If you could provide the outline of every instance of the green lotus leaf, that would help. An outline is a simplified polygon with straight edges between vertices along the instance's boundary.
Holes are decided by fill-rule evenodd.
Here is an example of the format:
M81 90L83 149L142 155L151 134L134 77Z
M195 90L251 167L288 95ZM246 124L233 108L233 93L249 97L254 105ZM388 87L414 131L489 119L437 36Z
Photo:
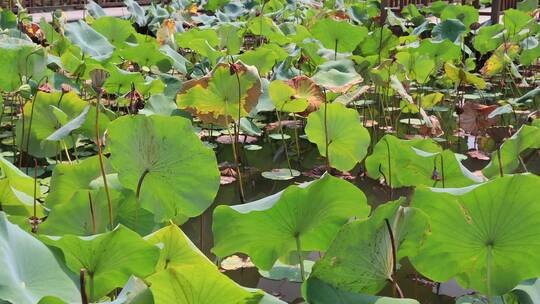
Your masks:
M168 98L162 94L155 94L150 97L146 103L144 108L138 112L145 115L156 115L171 116L172 112L177 109L176 104L173 100Z
M447 62L455 60L461 58L461 51L460 46L455 44L448 40L437 41L428 39L424 39L417 48L413 48L414 52L417 56L426 55L431 56L435 61L438 65L442 62Z
M46 139L58 130L70 120L74 119L82 113L89 104L78 96L75 92L63 93L59 92L51 93L46 93L38 91L35 100L25 103L23 119L19 120L16 127L17 137L17 144L21 150L26 151L30 154L36 157L50 157L59 153L63 150L63 146L57 142ZM91 106L85 120L78 129L72 131L77 134L81 134L89 138L95 139L95 121L96 114L95 106ZM99 127L101 135L106 130L109 120L106 115L100 115ZM67 148L73 147L73 139L67 136L64 141Z
M360 303L365 304L419 304L418 301L411 299L404 299L384 297L353 293L339 290L317 278L309 278L306 284L306 292L308 303L319 304L324 304L328 303L339 304L356 304Z
M35 187L35 180L22 172L14 165L3 157L0 155L0 168L2 175L0 179L0 209L10 215L15 215L28 216L33 215L34 201L34 186L36 193L36 198L41 198L41 192L39 186ZM41 217L45 214L44 213L42 206L39 202L36 202L36 216Z
M474 86L479 89L485 89L487 84L482 78L464 70L463 68L459 68L450 63L445 63L444 67L445 71L445 75L453 82L457 84L469 84Z
M175 38L177 43L179 47L191 49L196 52L206 57L210 57L208 53L210 47L214 52L218 52L214 49L219 46L220 40L218 35L215 30L209 29L205 29L193 28L185 32L177 34Z
M103 186L95 190L89 190L83 189L76 192L72 196L69 202L55 206L48 214L47 220L39 226L39 232L43 234L52 235L60 235L69 234L81 236L89 236L98 233L104 233L109 231L109 215L107 195ZM121 189L117 190L110 187L109 191L112 205L112 214L113 224L121 224L137 232L143 236L153 231L155 226L153 214L144 209L138 210L134 192L126 189ZM109 176L109 182L111 182L111 176Z
M145 14L145 9L140 6L136 1L132 0L124 0L124 4L126 5L127 9L131 16L131 19L135 21L140 27L142 27L146 25L148 21L148 17Z
M339 93L343 93L349 90L354 85L359 83L364 79L356 72L353 61L345 59L342 60L326 62L318 66L317 73L312 78L318 85L326 88L333 92Z
M337 103L331 104L323 104L319 110L310 114L307 120L307 124L305 130L309 140L317 145L320 154L328 158L330 165L338 170L345 171L351 170L357 163L362 161L367 154L367 150L370 144L370 136L368 131L363 126L356 110L346 108L343 104ZM328 143L328 155L326 155L326 143Z
M473 43L474 48L480 52L480 53L485 54L496 49L503 43L504 39L504 25L500 24L496 24L488 26L482 26L477 33L474 38Z
M223 274L216 267L191 241L177 225L170 225L154 233L146 238L149 243L159 246L161 250L159 261L156 267L156 273L146 279L152 284L150 288L154 296L155 304L168 303L243 303L252 301L256 304L263 295L261 291L251 292L238 285Z
M116 17L108 16L103 16L93 21L91 27L96 31L108 39L111 44L117 47L123 46L126 41L130 36L135 35L136 31L128 20L124 20Z
M0 13L0 28L3 29L16 28L17 26L17 17L13 11L5 9L3 9Z
M368 35L368 31L366 27L357 26L345 21L337 21L331 18L327 18L325 19L317 20L311 30L313 37L321 42L325 48L333 50L339 53L343 53L352 52Z
M504 12L503 18L503 22L504 26L507 30L510 37L514 36L520 31L528 25L532 20L531 16L524 12L514 9L509 9Z
M222 24L217 30L219 38L219 49L227 49L227 55L234 55L239 53L242 45L243 45L243 38L241 32L239 28L231 24Z
M519 56L519 61L522 65L529 66L533 64L540 56L540 43L537 37L529 37L520 42L520 46L522 50L521 54Z
M80 47L83 52L91 57L101 61L110 58L114 50L114 46L107 40L107 38L89 26L88 24L81 20L77 22L67 23L65 26L65 35L72 43Z
M72 235L65 235L61 237L51 236L42 236L41 240L47 245L61 250L67 267L73 272L78 274L82 268L86 269L88 277L86 289L90 300L96 301L116 288L121 288L128 280L131 275L145 278L153 272L159 257L159 248L147 243L136 233L123 226L119 226L113 231L88 237L80 237Z
M420 211L407 207L399 207L405 200L401 199L379 206L371 216L367 219L353 221L343 226L322 259L316 262L310 277L319 279L342 291L365 294L375 294L385 287L388 282L393 280L393 253L389 228L395 240L396 256L396 264L405 256L414 256L419 246L425 239L428 227L428 218Z
M150 290L143 280L133 276L131 276L114 301L110 302L98 302L104 304L152 304L154 303L152 295Z
M7 92L12 92L17 91L22 84L21 80L21 76L32 77L38 80L45 75L46 67L46 54L45 49L28 41L16 38L6 38L3 34L0 38L0 64L3 68L3 71L0 75L0 90Z
M129 44L125 46L121 49L116 51L115 54L125 59L136 63L140 66L144 66L149 67L154 66L158 67L160 71L164 73L170 70L172 66L172 60L166 55L161 52L159 43L154 39L152 39L145 42L142 42L136 45Z
M453 152L449 150L441 151L441 149L432 139L423 139L401 140L391 135L386 135L376 144L371 155L367 157L365 163L367 174L370 178L377 179L384 178L387 184L393 188L410 186L425 185L435 187L462 187L471 185L483 181L474 175L464 167Z
M365 195L358 188L347 182L329 175L325 176L303 188L296 186L290 186L283 192L278 200L271 197L247 204L232 206L219 205L214 211L212 228L215 242L215 246L212 250L218 257L224 257L237 252L242 252L248 254L256 266L263 270L269 270L278 259L285 257L296 251L298 238L302 251L325 251L341 226L354 216L364 218L369 212L370 207L366 203Z
M190 218L198 215L211 205L219 187L219 176L216 159L213 151L204 146L193 131L190 121L182 117L146 116L137 115L132 117L121 117L112 122L109 127L108 147L111 154L110 160L112 165L117 172L120 182L127 188L135 191L140 190L140 205L155 214L156 222L161 222L181 214Z
M296 94L296 90L291 87L284 81L279 80L275 80L270 83L268 88L269 94L271 98L272 102L278 111L286 112L297 113L305 111L308 106L308 101L305 99L299 99L293 98Z
M499 175L501 171L500 164L502 164L502 172L507 174L515 172L520 165L520 160L519 158L521 153L528 149L540 149L540 128L533 126L523 125L514 135L506 140L500 147L500 163L499 160L499 152L497 151L493 152L492 154L490 163L481 171L486 177L491 178Z
M90 183L97 178L101 176L101 174L98 156L93 156L76 163L70 164L62 163L55 166L52 173L49 192L46 198L46 205L50 208L60 204L68 203L72 198L75 193L79 190L91 190ZM107 158L104 158L105 172L110 173L111 171L110 164Z
M537 215L540 211L537 202L538 196L537 189L540 182L540 177L530 174L503 177L476 186L452 189L436 189L423 188L417 189L413 198L412 206L425 212L430 218L431 233L417 255L411 259L414 266L420 273L435 281L444 282L454 277L463 288L472 288L490 296L505 294L525 279L536 277L540 274L540 264L536 263L540 257L540 219Z
M523 282L514 288L511 293L518 298L518 303L523 304L532 304L540 302L540 279L530 279Z
M164 89L164 83L159 79L149 77L145 78L140 72L130 72L122 70L115 66L114 66L106 70L111 74L106 80L103 87L107 92L114 94L123 95L131 91L132 85L143 95L156 94L162 93Z
M466 26L460 21L456 19L448 19L438 24L434 27L432 32L433 38L440 41L445 39L449 40L454 43L459 44L461 40L462 36L467 30Z
M76 303L80 301L80 295L77 284L68 276L53 254L45 245L28 233L8 221L5 213L0 212L0 269L0 283L1 287L0 302L6 301L10 303L27 304L37 303L46 296L52 296L70 303Z
M238 56L241 61L248 65L252 65L256 67L260 75L267 75L276 64L276 63L281 61L285 59L288 55L282 48L277 45L272 43L273 44L266 44L253 50L246 51L242 55Z
M364 40L360 47L360 51L363 56L368 56L379 55L383 58L388 58L390 51L394 49L399 43L398 37L393 35L392 31L387 28L384 28L380 30L376 30L369 34L368 38Z
M229 64L219 64L214 71L209 75L200 79L186 82L182 90L177 99L177 105L182 109L184 109L197 116L206 123L218 123L222 125L238 120L239 111L241 117L247 116L256 105L261 92L261 83L257 71L254 67L237 62L238 74L230 72Z
M289 41L288 37L285 36L278 26L274 23L272 19L263 15L261 15L256 17L249 20L247 24L248 30L255 35L267 37L270 42L275 42L281 45L288 43Z
M471 25L479 20L479 10L472 6L468 5L448 5L441 13L441 21L455 20L459 20L461 24L465 26L467 32Z
M95 19L106 16L107 15L104 9L95 2L91 0L89 0L85 6L85 8L91 16Z

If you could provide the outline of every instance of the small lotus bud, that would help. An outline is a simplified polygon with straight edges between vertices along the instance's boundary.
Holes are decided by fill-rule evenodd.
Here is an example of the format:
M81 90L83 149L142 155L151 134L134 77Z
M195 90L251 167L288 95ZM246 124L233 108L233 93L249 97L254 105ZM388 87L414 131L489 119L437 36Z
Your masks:
M28 99L32 96L31 87L29 84L24 84L20 86L18 90L19 93L23 98Z
M69 85L64 83L64 84L61 85L61 89L64 94L70 92L72 89L73 88Z

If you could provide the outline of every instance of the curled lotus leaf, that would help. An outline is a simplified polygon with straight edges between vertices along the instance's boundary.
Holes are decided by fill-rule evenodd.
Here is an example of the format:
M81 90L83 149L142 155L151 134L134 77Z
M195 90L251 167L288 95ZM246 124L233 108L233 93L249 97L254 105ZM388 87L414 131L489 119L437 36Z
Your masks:
M226 64L220 64L208 75L199 79L185 82L181 91L177 98L177 104L179 108L184 109L196 116L206 123L212 123L224 125L228 122L238 121L239 112L241 117L247 116L256 105L261 94L261 81L255 67L246 65L240 61L232 65Z

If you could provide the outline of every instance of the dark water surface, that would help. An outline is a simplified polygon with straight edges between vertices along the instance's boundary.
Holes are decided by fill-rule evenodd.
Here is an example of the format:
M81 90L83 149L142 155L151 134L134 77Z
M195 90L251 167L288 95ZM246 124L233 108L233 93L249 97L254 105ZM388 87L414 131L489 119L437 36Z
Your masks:
M244 177L246 185L245 189L246 199L249 203L280 191L290 185L313 179L301 176L289 181L274 181L263 178L260 173L275 168L287 168L287 164L281 150L281 142L267 138L262 138L256 143L264 147L256 151L249 151L242 149L244 164L250 168ZM453 281L437 284L419 276L408 261L403 260L397 273L398 282L406 297L414 298L425 304L436 304L455 303L454 298L471 292L464 290ZM212 233L211 229L213 208L221 204L234 205L240 203L236 183L221 186L213 206L206 211L201 217L192 219L181 227L190 237L211 259L215 259L210 250L213 245ZM263 289L269 293L277 296L290 303L301 302L300 283L293 283L283 280L270 280L263 277L258 273L257 269L252 267L225 272L227 275L243 286ZM383 187L376 181L361 176L361 171L357 167L352 173L357 176L353 183L359 187L365 194L372 209L384 202L390 200L390 194L387 188ZM291 156L293 168L302 172L307 171L323 163L323 159L319 156L317 149L304 139L300 139L302 154L301 162L297 162L295 156ZM230 145L221 145L217 148L218 162L231 161L233 158ZM527 167L531 172L540 173L540 155L537 151L529 160ZM482 169L488 162L469 158L462 163L472 171ZM409 189L398 189L393 192L393 199L403 196L409 197L413 192ZM379 295L396 296L390 284ZM461 143L461 152L455 146L452 151L464 153L466 148L466 143ZM291 149L294 144L294 136L289 141Z

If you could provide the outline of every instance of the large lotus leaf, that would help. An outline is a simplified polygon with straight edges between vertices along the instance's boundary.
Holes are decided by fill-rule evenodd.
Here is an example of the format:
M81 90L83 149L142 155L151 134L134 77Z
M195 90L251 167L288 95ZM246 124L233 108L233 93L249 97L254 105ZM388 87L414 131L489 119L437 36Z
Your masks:
M431 56L438 63L452 61L461 58L461 51L460 46L455 44L448 40L437 41L428 39L424 39L417 48L412 49L418 56L425 55Z
M380 30L378 29L373 31L369 36L360 46L360 51L363 56L371 56L375 55L379 56L379 54L384 58L388 57L390 51L394 49L399 43L399 38L393 35L392 31L387 28L384 28Z
M510 36L514 36L520 31L524 28L532 21L532 17L526 13L515 9L509 9L504 12L503 18L503 23L505 28Z
M266 44L253 50L246 51L242 55L238 56L241 61L248 65L252 65L256 67L260 75L267 75L276 64L276 63L284 60L288 55L281 47L276 44Z
M484 26L480 28L474 38L473 43L474 48L483 54L487 53L496 49L503 43L504 39L504 27L501 23L488 26Z
M444 68L445 74L450 80L456 84L462 84L460 85L467 84L474 85L478 89L485 89L487 84L482 78L478 76L466 71L462 68L457 67L450 63L445 63Z
M466 31L467 29L462 22L456 19L448 19L438 24L434 27L432 32L433 38L440 41L446 39L451 41L451 42L459 44L461 40L462 36Z
M325 48L331 49L336 51L339 53L352 52L358 45L363 40L368 36L368 31L366 27L357 26L345 21L338 21L331 18L327 18L316 21L311 31L313 36L321 42Z
M65 163L61 163L55 166L52 173L49 192L46 198L46 204L49 208L61 204L68 203L76 192L83 189L90 190L90 183L97 178L101 176L101 174L98 155L83 160L78 163L69 164ZM110 164L107 158L104 158L104 167L107 174L111 172Z
M76 283L67 275L50 250L38 240L17 226L8 221L5 213L0 212L0 270L0 302L4 300L12 303L23 304L37 304L44 296L53 296L70 303L80 302L80 295Z
M93 21L92 25L91 25L93 29L102 35L106 37L111 44L118 47L123 46L125 42L130 36L135 35L136 31L128 20L124 20L116 17L108 16L103 16Z
M395 241L396 255L396 265L404 256L414 256L418 248L426 237L428 226L428 219L422 212L408 207L399 207L405 199L400 199L380 206L376 209L374 214L367 219L353 221L343 226L322 259L315 263L310 277L319 279L342 291L367 294L377 294L389 281L393 280L393 254L390 233L387 223L391 228L391 232Z
M162 81L156 78L147 77L145 78L140 72L130 72L120 69L116 65L107 70L111 74L106 80L103 87L109 93L122 95L130 92L133 86L143 95L155 94L162 93L164 89L164 85Z
M296 251L296 238L300 239L301 251L325 251L341 226L350 218L355 216L361 218L365 217L369 212L369 207L366 203L365 195L358 188L347 182L329 175L325 175L321 179L316 181L304 188L289 186L277 201L263 201L234 206L218 206L214 211L212 228L216 245L212 250L216 255L223 257L238 252L246 253L260 269L269 270L278 258L285 257Z
M528 37L521 41L520 44L522 51L519 57L519 62L523 65L528 66L536 62L536 61L540 56L540 43L537 37Z
M190 121L182 117L146 116L137 115L133 117L121 117L112 122L109 127L108 147L111 153L110 161L117 172L120 181L125 187L135 191L140 187L140 202L142 206L155 214L157 223L181 215L193 217L198 215L211 205L219 187L219 175L216 159L213 151L204 146L193 131Z
M145 26L148 22L148 18L145 14L145 9L139 5L136 1L132 0L124 0L124 4L125 4L130 14L132 19L141 27Z
M219 38L219 49L226 49L228 55L234 55L239 53L242 45L243 45L243 39L241 31L238 27L231 24L222 24L217 30Z
M172 65L172 60L166 55L161 52L159 43L153 39L134 45L132 44L128 44L123 48L115 53L126 60L137 63L140 66L145 66L149 67L154 66L158 67L160 71L165 73L171 69Z
M0 168L2 175L0 179L0 206L2 210L11 215L15 215L28 216L33 215L34 194L35 180L22 172L14 165L3 157L0 156ZM37 210L36 216L40 217L43 216L43 209L40 203L36 202ZM41 192L38 184L35 189L37 198L41 198Z
M275 42L281 45L288 43L289 41L288 37L285 36L278 26L274 23L272 19L263 15L261 15L256 17L249 20L247 24L249 31L255 35L267 37L270 42Z
M319 110L310 114L308 117L305 131L310 141L316 144L321 155L327 157L331 166L342 171L347 171L353 168L357 163L362 161L367 154L367 150L370 144L370 135L366 128L363 127L358 114L356 110L346 108L342 103L335 103L331 104L323 104ZM328 155L326 155L326 143L328 143Z
M145 104L145 108L138 112L145 115L156 115L171 116L172 114L177 108L175 101L162 94L155 94L150 97Z
M150 290L143 280L133 276L131 276L114 301L100 302L98 303L105 304L152 304L154 303L152 295Z
M401 140L394 136L390 135L385 135L375 146L371 155L366 158L366 165L367 175L371 178L375 179L384 178L389 187L396 188L427 183L431 186L435 181L431 180L434 168L433 160L418 155L417 150L433 153L440 152L441 148L431 139L423 139Z
M367 304L419 304L418 301L411 299L406 299L383 297L348 292L339 290L317 278L310 278L307 280L306 287L306 295L308 303L317 304L326 304L330 303L335 304L360 304L358 303Z
M45 74L46 68L46 53L43 48L23 39L13 38L7 38L0 35L0 65L3 70L0 74L0 90L10 92L16 91L22 85L21 76L25 76L31 78L39 80Z
M50 157L55 155L61 151L63 147L58 142L45 140L69 121L80 115L89 104L83 100L74 92L64 93L60 92L48 93L38 91L35 100L25 103L23 119L19 120L16 127L17 137L17 145L23 150L36 157ZM96 115L95 106L92 106L89 111L82 126L73 132L79 133L89 138L95 139L95 119ZM100 135L106 130L109 120L106 115L100 115ZM64 141L67 148L71 148L74 143L71 137L67 137Z
M370 178L377 179L384 178L387 184L393 188L409 186L425 185L435 187L462 187L471 185L482 181L464 167L453 152L449 150L441 151L441 148L430 139L401 140L391 135L386 135L376 144L371 155L367 157L365 163L367 174Z
M187 74L187 69L186 65L190 65L191 63L185 58L181 55L175 50L173 49L168 45L164 45L160 47L160 51L171 59L171 61L172 67L182 74Z
M490 162L482 171L485 176L491 178L500 174L500 164L502 164L502 170L503 174L513 173L520 165L519 155L527 149L540 149L540 128L532 126L523 125L513 136L509 138L501 145L500 150L501 155L499 164L499 153L497 150L492 154Z
M486 294L503 295L524 279L536 277L540 274L540 266L538 262L540 257L540 223L538 199L538 188L540 177L529 174L502 177L486 183L465 188L439 189L420 188L415 191L412 206L425 212L430 218L431 233L417 255L410 260L419 272L435 281L444 282L454 277L463 288L472 288Z
M472 6L466 5L449 5L441 12L441 20L445 21L452 20L459 20L462 25L464 25L467 31L473 23L478 22L479 16L479 10Z
M55 206L48 214L47 220L39 227L40 233L50 235L59 235L70 234L82 236L87 236L99 233L103 233L109 231L109 215L107 194L102 186L95 190L90 190L82 189L74 193L68 202ZM137 210L137 205L134 192L126 189L116 189L109 186L109 192L112 208L112 215L113 225L121 224L137 232L142 235L152 232L155 225L153 215L144 209ZM113 175L109 175L109 185L111 185L113 180Z
M206 123L219 123L223 125L227 122L237 121L239 113L241 117L247 116L252 109L256 106L258 99L261 94L261 82L256 69L239 62L235 65L239 70L235 73L231 73L229 65L225 64L218 65L214 71L209 75L200 79L186 82L183 87L182 92L178 95L177 104L180 108L185 109L198 117Z
M146 237L147 241L160 247L161 251L159 261L156 267L156 273L147 279L151 283L155 304L166 303L245 303L249 299L255 301L263 296L262 292L250 292L235 283L219 271L216 267L191 241L177 225L170 225Z
M296 90L289 85L284 81L279 80L275 80L270 83L268 88L269 94L272 102L278 111L290 112L294 113L303 112L308 106L308 102L306 99L296 98Z
M346 59L326 62L318 66L317 73L312 78L317 84L328 89L333 92L340 93L346 92L354 85L359 83L364 79L356 72L353 61Z
M61 237L51 236L42 236L41 240L49 246L59 248L62 252L66 264L71 271L78 274L82 268L86 269L88 277L86 289L91 300L96 301L116 288L121 288L128 280L131 275L144 278L152 273L159 257L159 248L147 243L136 233L123 226L118 226L114 231L87 237L81 237L70 235L65 235Z
M98 60L103 60L109 58L112 54L114 50L114 46L107 40L107 38L89 26L88 24L81 20L77 22L67 23L65 26L65 35L72 43L79 46L84 53Z

